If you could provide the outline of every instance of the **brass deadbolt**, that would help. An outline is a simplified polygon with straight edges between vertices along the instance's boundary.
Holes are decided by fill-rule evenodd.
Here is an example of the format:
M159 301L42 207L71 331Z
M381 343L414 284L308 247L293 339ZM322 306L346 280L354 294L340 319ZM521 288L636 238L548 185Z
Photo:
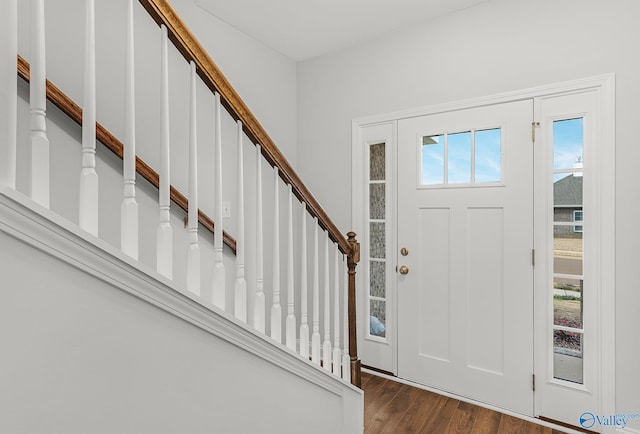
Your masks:
M407 256L409 253L408 249L406 247L402 247L404 248L401 248L400 252L402 256Z

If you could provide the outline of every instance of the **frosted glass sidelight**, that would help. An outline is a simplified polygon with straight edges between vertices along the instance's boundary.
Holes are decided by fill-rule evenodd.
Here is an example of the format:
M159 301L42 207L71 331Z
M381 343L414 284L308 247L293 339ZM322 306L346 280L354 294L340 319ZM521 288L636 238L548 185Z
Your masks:
M390 184L386 177L386 167L387 162L386 155L387 148L385 142L369 146L370 169L369 194L368 202L369 206L369 232L368 237L370 262L368 271L369 291L367 295L367 299L373 296L384 299L386 291L385 270L387 264L384 260L386 253L386 224L387 210L386 206L387 196L392 194L392 190L387 188ZM370 316L367 320L370 326L374 325L368 321L379 321Z
M379 183L373 184L373 183L369 185L370 219L375 219L380 220L385 219L385 193L386 185L383 183Z
M385 240L386 233L385 228L385 223L379 222L370 222L370 256L373 258L385 258L386 243Z
M386 163L385 152L385 143L378 144L370 145L370 180L385 180L385 167Z
M386 262L375 261L371 260L370 263L370 295L376 297L385 298L386 268Z
M381 300L370 300L370 329L369 331L371 335L382 337L386 337L386 302Z

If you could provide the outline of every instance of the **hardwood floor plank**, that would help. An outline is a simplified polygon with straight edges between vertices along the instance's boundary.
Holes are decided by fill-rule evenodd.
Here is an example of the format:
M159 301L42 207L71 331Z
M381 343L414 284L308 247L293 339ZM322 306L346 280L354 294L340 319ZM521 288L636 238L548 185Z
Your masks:
M366 388L362 386L362 389L365 393L365 406L371 406L376 402L376 398L380 395L385 385L389 380L376 376L372 376L366 383Z
M453 414L447 429L447 433L456 434L462 433L467 434L471 431L474 425L479 407L466 402L460 401L454 413Z
M472 434L492 434L497 433L500 424L501 414L483 407L479 408L475 423L470 432Z
M439 395L428 391L417 389L419 392L416 399L412 403L400 420L397 426L397 433L409 434L420 433L420 429L426 422L429 416L433 414L433 410L437 403Z
M386 423L381 428L380 433L385 434L393 434L398 432L397 427L400 421L407 412L411 404L417 397L421 391L410 386L404 385L400 390L393 401L387 406L385 410L387 414L385 415Z
M364 392L365 418L365 434L441 434L445 433L466 434L565 434L560 431L469 403L411 386L389 379L367 373L362 373L362 384Z
M381 387L376 388L374 393L369 393L369 404L365 404L365 430L370 427L383 424L387 421L381 418L384 417L384 409L394 398L401 388L401 383L380 378L381 382ZM367 399L367 391L365 391L365 402Z
M362 390L366 390L368 382L372 379L373 375L366 373L363 372L361 375L361 388Z
M460 402L459 400L452 398L441 396L442 400L435 412L433 417L421 428L421 432L428 433L445 433L448 427L452 417Z
M506 414L502 414L499 427L497 433L500 434L526 434L525 427L525 421Z
M551 428L540 425L530 422L526 422L526 426L525 428L527 433L534 434L552 434L552 430Z

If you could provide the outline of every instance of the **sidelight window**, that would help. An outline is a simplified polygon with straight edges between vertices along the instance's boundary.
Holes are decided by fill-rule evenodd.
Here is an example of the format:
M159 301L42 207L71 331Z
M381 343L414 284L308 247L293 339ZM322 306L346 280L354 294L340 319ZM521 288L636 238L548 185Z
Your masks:
M386 143L381 143L369 145L369 180L368 184L369 194L369 232L368 236L369 246L369 263L368 278L369 282L368 301L368 331L370 336L386 338L387 281L386 274L387 265L386 252L388 231L387 224L387 172Z
M584 223L583 196L583 173L582 160L584 145L583 134L584 118L554 120L553 128L554 163L553 181L553 296L553 378L583 384L584 333L583 308L588 299L584 292L583 264L584 256L583 239Z

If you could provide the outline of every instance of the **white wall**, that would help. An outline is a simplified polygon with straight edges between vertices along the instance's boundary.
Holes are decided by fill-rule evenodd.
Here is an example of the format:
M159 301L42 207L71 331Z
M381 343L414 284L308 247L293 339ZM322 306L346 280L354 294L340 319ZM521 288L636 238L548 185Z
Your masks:
M640 115L637 102L640 97L640 60L635 54L640 35L637 19L640 14L640 3L634 0L617 0L610 2L595 0L542 0L534 3L524 0L493 0L470 9L435 20L414 28L401 30L390 37L343 52L307 61L298 65L299 142L298 166L303 178L341 228L350 228L351 120L360 117L482 96L608 73L616 73L616 185L616 243L617 409L621 412L637 412L640 408L640 374L638 370L640 355L636 337L640 324L637 308L640 304L635 261L640 238L635 219L640 212L635 183L631 177L640 158L640 152L634 128Z
M171 0L172 4L180 16L211 55L214 61L219 67L294 168L297 161L297 66L294 61L232 27L198 6L196 0Z
M0 193L0 274L2 278L2 302L0 306L0 336L3 346L0 374L0 431L16 433L111 433L193 433L197 432L234 433L362 433L362 393L294 354L270 349L271 344L252 332L197 306L186 297L150 278L140 276L137 270L119 259L119 254L94 248L72 232L72 226L50 224Z

